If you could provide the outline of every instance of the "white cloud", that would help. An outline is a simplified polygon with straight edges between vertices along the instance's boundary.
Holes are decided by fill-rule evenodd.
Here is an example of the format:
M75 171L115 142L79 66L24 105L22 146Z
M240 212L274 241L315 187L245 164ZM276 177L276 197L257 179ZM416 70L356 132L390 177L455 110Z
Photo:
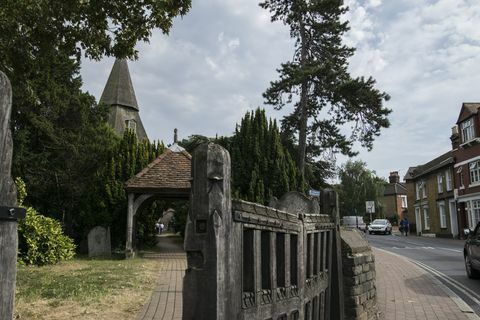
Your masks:
M360 157L382 176L387 176L389 171L400 170L403 175L408 167L424 163L448 150L450 131L463 101L479 101L478 88L480 81L480 2L476 0L344 0L350 11L345 18L350 21L351 30L345 37L346 44L358 48L349 68L354 75L373 76L377 81L377 87L389 93L393 99L386 105L394 111L390 117L392 125L376 141L372 152L361 151ZM263 104L262 94L272 80L278 77L275 69L293 56L293 43L288 28L279 22L271 23L269 12L260 8L257 2L240 0L204 0L193 3L192 11L182 19L177 19L169 37L154 31L150 44L139 44L140 60L129 64L143 120L150 138L171 142L173 128L178 127L181 138L195 133L204 135L231 134L245 112ZM86 89L99 98L113 62L112 58L98 62L85 62L82 72ZM279 118L288 110L279 112L266 105L267 114Z

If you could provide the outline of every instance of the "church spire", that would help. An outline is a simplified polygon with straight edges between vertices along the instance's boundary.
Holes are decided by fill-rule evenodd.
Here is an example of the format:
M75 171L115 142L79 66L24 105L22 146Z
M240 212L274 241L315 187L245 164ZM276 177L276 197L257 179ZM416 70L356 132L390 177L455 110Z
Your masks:
M102 95L100 99L100 103L104 103L109 106L109 115L108 122L115 130L119 135L123 135L124 131L127 129L134 131L136 135L139 139L148 139L145 129L140 118L138 105L129 72L127 61L123 59L117 59L114 64Z
M138 111L139 110L130 75L127 62L125 59L116 59L101 97L100 102L112 106L117 105L132 108Z

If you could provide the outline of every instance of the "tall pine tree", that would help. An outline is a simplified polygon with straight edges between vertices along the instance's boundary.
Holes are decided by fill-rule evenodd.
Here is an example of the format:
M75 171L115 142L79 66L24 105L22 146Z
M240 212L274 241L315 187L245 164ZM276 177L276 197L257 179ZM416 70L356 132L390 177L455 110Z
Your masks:
M335 0L265 0L259 5L272 13L272 21L280 21L289 26L291 37L295 39L295 52L292 61L282 64L279 70L280 79L272 82L264 94L265 102L279 110L288 105L293 105L293 111L281 122L284 130L298 133L298 145L297 164L303 178L308 143L313 153L318 153L328 149L348 155L354 155L353 143L358 140L362 146L371 149L375 137L379 135L381 129L389 126L388 115L391 111L383 106L383 101L390 99L387 94L374 88L375 80L371 78L352 78L348 71L348 58L353 55L354 49L342 44L342 37L349 28L347 22L341 22L340 17L349 9L342 5L343 1ZM348 136L344 129L349 124L351 128Z

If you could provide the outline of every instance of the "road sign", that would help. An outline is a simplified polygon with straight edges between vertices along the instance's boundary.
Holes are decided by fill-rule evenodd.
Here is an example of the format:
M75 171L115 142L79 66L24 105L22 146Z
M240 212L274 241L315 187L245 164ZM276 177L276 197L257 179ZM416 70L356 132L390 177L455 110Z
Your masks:
M373 201L366 201L366 212L369 213L375 213L375 202Z
M319 197L320 195L320 191L318 190L310 189L309 191L309 195L315 197Z

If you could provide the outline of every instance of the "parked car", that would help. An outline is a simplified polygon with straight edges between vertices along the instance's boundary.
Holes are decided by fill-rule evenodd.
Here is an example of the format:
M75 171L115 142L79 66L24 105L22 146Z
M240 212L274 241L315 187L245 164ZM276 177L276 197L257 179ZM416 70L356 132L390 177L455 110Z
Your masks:
M467 276L470 278L480 278L480 221L473 231L466 229L464 233L468 236L464 247L464 257Z
M368 227L369 234L376 233L391 234L392 232L392 226L390 222L386 219L375 219Z
M366 225L364 221L362 216L344 216L342 219L342 225L346 227L357 228L364 232L366 232Z

